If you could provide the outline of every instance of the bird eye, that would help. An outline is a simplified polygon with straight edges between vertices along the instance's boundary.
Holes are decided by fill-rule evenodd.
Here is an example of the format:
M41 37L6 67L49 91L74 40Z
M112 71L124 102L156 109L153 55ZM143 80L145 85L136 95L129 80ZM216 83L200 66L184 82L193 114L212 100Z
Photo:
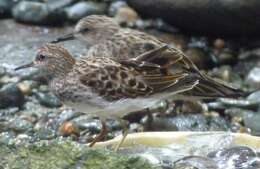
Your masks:
M37 56L37 60L42 61L46 58L46 56L41 54Z
M82 29L78 32L83 33L88 32L90 30L88 28L84 28Z

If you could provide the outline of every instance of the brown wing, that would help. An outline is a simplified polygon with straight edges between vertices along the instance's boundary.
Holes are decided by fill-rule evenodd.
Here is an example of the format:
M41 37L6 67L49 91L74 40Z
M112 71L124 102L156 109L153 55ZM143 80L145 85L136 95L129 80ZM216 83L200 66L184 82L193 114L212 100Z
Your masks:
M80 78L81 83L92 88L96 93L108 100L115 100L125 98L131 98L142 97L150 95L170 88L175 90L175 84L180 82L189 74L181 73L169 74L159 65L147 62L139 64L139 62L132 62L132 60L125 61L119 62L114 61L108 58L100 59L95 58L95 66L92 65L91 70L87 72L82 76ZM110 60L110 64L105 64L101 63L97 64L97 61L104 62L109 59Z
M180 51L167 45L163 45L158 48L144 53L140 55L135 58L125 61L121 61L121 63L126 65L133 66L137 69L158 70L162 73L157 75L154 73L149 76L157 76L152 78L144 77L146 82L150 82L150 78L157 82L157 84L162 84L164 85L153 86L157 91L161 91L167 89L173 92L184 92L185 95L196 96L203 98L231 97L237 97L245 95L243 91L233 88L221 82L215 80L200 72L198 68L194 65L192 61ZM174 79L169 78L169 81L166 79L167 75ZM160 76L164 77L164 80L160 81ZM173 79L177 80L173 83ZM169 86L166 85L169 82Z

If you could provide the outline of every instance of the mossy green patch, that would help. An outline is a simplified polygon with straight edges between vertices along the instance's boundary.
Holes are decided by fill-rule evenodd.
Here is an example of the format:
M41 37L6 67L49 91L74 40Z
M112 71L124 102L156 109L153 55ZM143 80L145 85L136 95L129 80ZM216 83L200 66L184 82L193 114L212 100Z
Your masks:
M78 144L74 142L70 141L55 140L49 141L42 141L35 143L12 144L8 144L5 142L1 142L0 138L0 168L16 169L20 169L24 168L29 169L141 169L149 169L154 168L145 160L139 157L128 156L122 155L116 153L101 149L94 149L90 148L85 145Z

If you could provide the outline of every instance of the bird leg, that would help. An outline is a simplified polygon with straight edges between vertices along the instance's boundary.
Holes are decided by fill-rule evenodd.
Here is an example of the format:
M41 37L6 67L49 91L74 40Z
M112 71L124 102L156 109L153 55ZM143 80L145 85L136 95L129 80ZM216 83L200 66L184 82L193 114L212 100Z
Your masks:
M121 139L114 149L115 152L117 152L119 148L120 148L124 141L128 133L128 125L127 121L123 120L124 119L119 119L119 121L123 129L122 130L122 138Z
M94 146L96 142L98 142L104 138L107 134L108 133L107 128L105 121L106 120L102 120L101 118L100 122L101 120L101 124L102 126L101 131L94 139L90 144L89 147L93 147Z

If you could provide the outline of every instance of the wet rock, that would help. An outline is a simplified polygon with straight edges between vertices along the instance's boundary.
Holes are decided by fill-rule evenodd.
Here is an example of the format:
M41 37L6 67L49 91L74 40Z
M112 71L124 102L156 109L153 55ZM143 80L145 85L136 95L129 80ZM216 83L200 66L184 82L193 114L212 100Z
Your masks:
M246 78L246 83L251 87L256 89L260 89L260 67L255 67L251 69Z
M57 134L55 128L56 130L56 126L53 125L53 127L50 123L50 121L53 121L50 117L46 116L44 116L40 118L34 126L33 131L35 132L34 135L34 139L37 140L46 140L53 139L57 137Z
M127 3L124 1L114 1L116 2L112 2L108 10L108 14L111 16L115 16L118 10L122 7L128 7Z
M76 112L70 109L66 109L62 111L57 118L58 118L57 121L58 124L61 125L67 121L69 121L73 119L77 119L75 118L80 117L84 114L80 112Z
M4 86L0 89L0 109L6 108L9 107L20 107L24 104L25 100L24 96L20 89L18 88L16 84L8 84Z
M258 104L256 103L260 104L260 91L256 91L252 93L246 98L246 99L251 102L254 103Z
M178 129L175 123L174 123L166 117L165 118L161 117L155 117L152 119L146 118L142 119L142 120L145 125L145 127L144 125L146 131L177 131Z
M15 115L19 110L19 108L17 107L9 107L11 108L0 109L0 116L4 118L7 117L7 118ZM1 117L0 120L1 122Z
M247 169L251 168L256 167L255 165L257 154L251 149L247 147L241 147L235 147L222 150L216 152L212 152L207 156L215 160L220 168L230 168Z
M115 19L120 25L125 26L130 26L130 27L134 25L138 19L139 18L137 13L132 8L128 7L121 7L121 9L120 7L116 13L115 18Z
M23 115L32 116L39 118L53 111L56 112L58 111L53 108L51 109L47 107L43 106L40 105L38 101L35 97L28 97L28 101L24 104L22 112ZM53 114L55 114L54 112Z
M71 122L65 122L59 129L60 134L63 136L67 136L74 135L79 136L79 130L75 124Z
M254 135L256 135L260 136L260 126L259 122L260 118L260 112L252 112L252 111L250 112L248 111L244 113L243 120L245 127L246 127L251 129L251 133Z
M217 68L216 68L211 71L210 70L210 74L213 78L214 77L218 78L224 81L225 82L232 82L232 86L236 88L242 88L243 82L242 78L236 73L230 65L224 65Z
M227 64L234 64L237 60L236 56L235 58L235 53L229 49L224 49L224 50L220 52L217 56L218 58L218 62L220 65Z
M32 93L32 89L36 87L37 87L37 83L36 82L27 80L28 81L24 81L22 82L17 84L18 87L24 95L31 95Z
M0 77L1 77L6 74L6 69L4 67L0 66Z
M220 117L206 117L202 115L179 115L176 117L166 117L168 118L163 117L159 117L155 118L146 124L146 130L152 130L171 131L171 130L178 131L225 131L229 129L230 127L228 122L224 119Z
M198 156L188 156L174 162L174 166L173 169L218 169L218 167L214 161L209 158Z
M66 8L65 11L68 18L70 20L74 22L75 22L84 17L89 15L96 14L104 14L106 9L106 5L104 3L100 3L89 1L87 2L79 2L70 7Z
M63 8L68 6L74 3L76 0L48 0L47 3L48 6L51 11L56 10L62 10Z
M189 48L189 49L185 51L185 53L198 67L203 69L208 68L209 58L204 51L198 48Z
M48 85L40 85L38 90L40 91L38 92L42 92L45 93L49 91L49 89Z
M250 109L255 110L259 107L259 103L252 100L241 99L237 100L239 99L225 98L220 98L222 99L218 99L218 103L214 102L210 103L208 103L209 108L217 109L222 107L223 108L229 108L233 107L246 109Z
M98 133L100 132L102 127L101 124L101 123L99 119L95 119L88 117L90 116L84 115L82 115L72 120L72 122L76 124L80 130L87 130L92 133ZM109 130L111 128L107 126Z
M41 105L52 108L59 107L63 104L60 101L54 94L50 93L36 93L36 96L39 101Z
M22 133L32 131L32 127L33 127L32 123L30 121L17 117L19 118L16 118L10 122L9 127L9 129L15 131L13 132Z
M137 0L127 0L128 4L138 11L137 12L145 16L152 17L160 17L164 19L168 22L180 28L189 32L196 32L212 34L219 35L251 35L258 34L259 36L260 23L258 22L260 1L256 0L249 2L245 0L232 1L220 0L216 1L206 0L200 0L195 3L188 0L147 0L143 1Z
M14 1L12 0L1 0L0 3L0 18L7 16L9 16L12 8L14 4Z
M225 41L223 39L219 38L215 40L213 44L214 44L214 48L219 50L224 48L225 46Z
M38 24L56 24L60 23L64 21L64 15L62 11L58 10L53 10L49 9L48 5L44 3L37 2L21 1L13 8L12 13L13 17L18 21L29 23Z
M11 77L7 75L0 78L0 84L15 83L17 83L19 81L19 77Z

